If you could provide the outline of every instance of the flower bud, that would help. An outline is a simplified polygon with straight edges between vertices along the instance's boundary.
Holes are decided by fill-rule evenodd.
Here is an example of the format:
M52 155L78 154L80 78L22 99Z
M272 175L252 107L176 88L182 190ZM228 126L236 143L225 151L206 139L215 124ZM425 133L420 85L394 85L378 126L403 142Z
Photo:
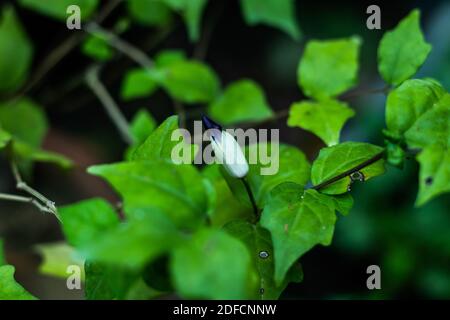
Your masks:
M210 129L210 137L211 145L214 151L216 159L221 163L230 175L237 178L242 178L248 174L249 166L240 146L233 136L229 133L222 130L221 126L217 124L207 117L203 116L202 119L204 124L207 129Z

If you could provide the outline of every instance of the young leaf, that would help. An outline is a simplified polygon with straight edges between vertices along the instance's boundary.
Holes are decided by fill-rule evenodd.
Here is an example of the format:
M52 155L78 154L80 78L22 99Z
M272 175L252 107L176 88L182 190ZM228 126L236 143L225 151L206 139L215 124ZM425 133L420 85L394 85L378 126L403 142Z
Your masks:
M14 157L19 160L19 165L33 161L36 162L52 163L57 165L64 169L71 168L73 165L72 161L64 156L59 154L32 147L28 144L22 142L18 140L13 140L13 151Z
M103 177L119 192L123 199L128 216L133 216L133 208L149 208L161 210L178 226L186 228L192 228L197 226L204 220L207 209L207 200L204 187L200 173L192 165L176 165L166 161L150 161L128 162L95 166L88 169L89 173Z
M146 109L140 109L135 115L131 122L130 129L135 139L137 146L143 143L155 129L157 126L156 120L153 117Z
M172 154L173 153L183 159L189 160L192 162L198 149L197 145L193 144L187 144L181 137L176 140L174 135L178 129L178 116L170 116L155 130L150 134L147 138L133 153L131 157L132 160L137 161L159 159L163 159L172 161L178 164L178 162L173 159Z
M250 25L265 24L279 29L285 32L297 41L300 37L301 33L298 25L296 21L295 8L295 4L293 0L267 0L263 1L257 0L241 0L241 5L245 20Z
M295 147L287 145L265 144L250 145L248 149L253 149L254 153L258 150L258 162L255 164L250 160L250 170L247 178L254 194L256 201L261 209L264 205L266 200L272 189L282 182L294 182L304 186L309 181L311 167L306 157L302 151ZM261 158L261 154L265 154L267 150L268 159ZM273 168L274 172L269 172L269 167ZM279 153L275 152L278 148Z
M64 242L57 242L59 243L43 244L36 246L37 251L43 259L42 263L39 267L39 273L46 275L56 277L64 279L67 279L68 275L67 271L69 266L73 265L75 266L79 266L81 271L81 281L84 281L84 261L77 256L75 252L74 248L68 245Z
M36 300L36 298L29 293L19 284L15 281L14 276L15 268L10 265L0 266L0 300Z
M101 33L97 34L89 35L82 44L81 50L85 55L94 59L95 60L104 62L110 60L114 54L114 50L110 46L107 40Z
M430 109L446 92L444 88L440 84L433 80L425 79L411 79L404 82L397 88L391 91L387 97L386 108L386 122L389 132L394 136L401 138L405 131L409 129L421 115Z
M159 84L175 99L188 104L197 103L208 103L217 97L220 89L220 83L214 71L206 65L196 61L180 61L176 63L173 63L163 68L158 68L158 72L155 76Z
M59 211L62 222L63 231L68 242L75 247L80 247L94 241L102 233L117 226L119 222L118 214L110 204L104 200L99 198L91 198L93 199L86 200L60 208Z
M173 64L178 62L185 61L186 59L186 55L184 51L178 50L168 49L170 50L165 50L161 51L156 55L154 59L155 61L155 66L158 68L165 68Z
M246 299L254 292L256 283L256 276L252 267L251 259L248 251L243 243L222 231L211 229L202 229L193 236L188 242L172 251L170 265L173 282L175 287L180 295L185 298L208 299Z
M282 292L290 282L301 282L303 278L302 268L298 265L294 265L289 271L283 282L280 286L276 286L274 279L274 254L270 232L258 225L254 225L248 222L240 220L236 220L224 226L224 230L236 238L242 241L247 247L250 253L254 267L257 272L259 280L259 290L253 295L257 298L263 300L277 299Z
M380 73L385 81L390 84L397 85L414 75L420 66L423 64L431 50L431 45L426 42L420 28L420 12L414 9L409 15L402 20L394 30L385 33L380 42L378 50L378 68Z
M9 6L4 6L1 11L0 26L0 91L9 92L16 90L23 84L27 75L32 61L33 51L32 44L17 17L13 8Z
M354 168L375 156L383 152L383 148L368 143L352 142L346 142L331 147L323 148L320 152L318 157L313 163L311 171L311 176L313 185L318 185L353 168ZM321 192L333 195L347 193L352 182L351 176L347 176L325 187L320 189ZM360 170L362 180L365 181L373 177L380 175L384 173L384 160L381 159Z
M275 284L281 285L286 274L295 261L317 244L328 245L331 243L336 219L334 204L330 197L323 195L312 189L304 191L303 187L294 183L283 183L273 190L263 211L260 222L262 226L271 232L274 249L275 269Z
M355 113L346 103L335 100L324 100L318 102L310 101L306 101L295 103L291 106L288 121L288 126L292 127L297 126L305 130L312 132L318 136L329 146L339 143L339 138L341 129L349 118L353 117Z
M337 96L355 85L357 81L359 50L361 43L360 37L350 37L352 38L322 41L314 40L308 42L298 68L298 82L306 95L320 100L326 98Z
M47 0L43 1L39 0L19 0L19 2L22 6L39 13L56 19L62 21L66 21L67 17L68 17L67 8L72 5L76 5L80 7L81 19L84 20L88 19L96 9L98 5L99 1L97 0Z
M115 227L100 234L96 237L95 241L82 246L78 251L88 260L95 261L135 270L140 270L148 263L180 244L182 240L181 236L175 226L166 215L155 209L141 209L134 211L133 215L127 222L119 224Z
M13 103L1 104L0 107L0 124L3 129L7 131L16 139L36 148L40 146L46 133L48 125L46 117L41 107L30 100L25 98Z
M440 194L450 191L450 94L447 93L428 111L423 114L405 134L407 144L411 148L422 148L423 150L418 154L417 159L420 164L419 187L419 193L416 202L417 207L424 204Z
M123 100L127 101L138 98L143 97L150 96L157 90L158 86L151 71L146 69L141 68L137 68L131 70L127 72L121 86L121 96Z
M133 20L143 25L148 26L164 26L170 23L172 19L172 14L170 8L165 4L163 0L128 0L127 3L128 12Z
M208 0L162 0L174 10L180 13L185 21L188 31L189 37L191 41L197 41L200 36L200 31L202 15L205 8Z
M209 106L208 111L209 115L214 119L224 125L228 125L246 121L256 121L266 119L274 115L266 100L266 98L262 89L258 84L251 80L240 80L228 86L221 97L216 100Z

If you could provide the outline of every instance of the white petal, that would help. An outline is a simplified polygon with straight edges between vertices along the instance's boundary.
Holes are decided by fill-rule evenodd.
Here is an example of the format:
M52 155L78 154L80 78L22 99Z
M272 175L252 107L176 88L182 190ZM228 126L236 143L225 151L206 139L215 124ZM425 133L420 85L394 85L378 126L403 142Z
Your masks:
M232 135L225 131L223 131L220 141L212 140L212 147L215 153L216 158L219 162L223 164L228 173L232 176L238 178L242 178L247 174L249 170L249 166L240 146L237 142Z

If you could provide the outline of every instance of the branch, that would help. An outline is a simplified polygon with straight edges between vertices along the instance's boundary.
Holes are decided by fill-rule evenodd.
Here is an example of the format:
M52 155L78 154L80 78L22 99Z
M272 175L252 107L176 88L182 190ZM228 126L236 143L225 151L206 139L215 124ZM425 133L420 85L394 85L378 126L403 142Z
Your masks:
M42 212L50 213L55 215L57 219L61 221L56 207L55 202L50 200L39 192L26 184L23 180L18 169L17 164L13 161L11 161L11 168L14 178L16 182L16 188L25 192L31 195L33 197L25 197L13 195L5 194L0 194L2 195L1 199L6 200L20 202L26 202L30 203L38 208Z
M46 213L50 213L54 214L54 212L47 207L43 205L38 201L35 199L31 197L26 197L15 195L0 193L0 200L1 200L24 203L30 203L36 207L37 207L39 211ZM59 219L57 215L55 216Z
M348 170L317 185L310 188L317 190L321 189L335 182L360 170L370 165L383 158L385 154L385 150L382 151L371 158L358 165L355 167Z
M257 205L252 191L250 186L244 177L241 180L243 183L245 187L247 193L249 197L254 213L256 221L257 220L259 219L259 213Z
M145 68L151 69L154 65L153 61L141 50L138 48L122 39L114 33L103 28L94 22L87 25L85 29L87 33L92 34L99 33L106 37L109 44L116 49L124 54L128 56L133 60Z
M109 31L94 23L90 23L86 28L86 32L93 34L94 33L99 33L103 35L107 38L108 43L113 47L124 54L144 68L147 69L152 69L154 66L154 62L140 49L122 39L115 34ZM186 112L183 104L178 101L173 100L173 103L175 111L179 116L180 122L180 127L186 127Z
M130 128L128 122L124 116L121 112L119 107L114 100L105 87L101 82L99 78L100 65L95 65L88 69L85 78L88 86L101 102L103 106L110 118L113 122L119 131L123 139L126 143L130 145L134 143L134 137L132 136Z

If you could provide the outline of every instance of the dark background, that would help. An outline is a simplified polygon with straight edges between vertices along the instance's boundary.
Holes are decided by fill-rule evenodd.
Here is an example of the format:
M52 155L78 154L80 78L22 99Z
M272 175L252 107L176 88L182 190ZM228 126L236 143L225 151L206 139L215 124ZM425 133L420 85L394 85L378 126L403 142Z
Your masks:
M417 76L434 77L450 88L450 1L297 1L297 18L304 37L297 42L278 30L264 26L249 27L244 22L238 1L211 0L203 17L203 29L211 29L212 33L205 61L213 67L224 85L244 77L254 79L264 88L269 102L275 111L286 109L293 102L304 98L297 84L296 71L305 43L310 39L324 39L360 35L363 39L358 87L342 97L357 111L357 116L350 120L342 135L342 140L366 141L383 144L383 137L385 96L381 94L364 94L369 90L383 87L377 68L376 51L379 39L385 31L391 29L414 8L421 8L422 25L426 38L433 46L433 51ZM402 171L391 167L384 176L354 187L355 207L349 216L338 220L333 243L330 247L317 247L302 258L305 277L303 283L289 286L283 297L288 299L307 298L450 298L450 198L442 196L419 209L413 207L417 189L417 164L411 159ZM75 161L76 169L66 172L48 165L36 165L32 178L32 185L62 205L93 196L102 196L112 201L118 200L107 185L85 173L85 168L93 164L121 160L125 146L98 101L82 82L83 73L93 61L76 48L27 93L46 109L51 128L44 145L46 149L62 153ZM58 223L53 217L40 214L32 206L0 203L0 237L5 238L8 261L17 267L17 279L32 293L41 298L81 298L83 293L67 291L64 281L37 274L41 257L34 250L35 244L59 241L63 238ZM17 6L13 1L1 1L13 4L35 47L33 70L63 41L77 31L69 31L63 24ZM166 37L157 41L160 30L133 25L122 37L152 55L165 48L183 49L191 56L199 47L188 41L184 25L180 18ZM298 128L288 128L284 118L264 126L281 129L281 141L300 147L312 161L324 144L313 135ZM165 93L159 92L150 98L119 104L128 119L140 108L146 107L159 122L175 112ZM118 54L112 62L107 63L102 73L102 80L117 100L121 81L126 70L135 65L128 58ZM369 291L366 287L366 267L372 264L380 265L382 273L382 290ZM382 30L367 30L366 25L366 7L377 3L381 8ZM14 182L5 163L0 164L0 191L14 190ZM122 4L102 25L108 28L126 13ZM198 105L187 108L190 122L200 116Z

